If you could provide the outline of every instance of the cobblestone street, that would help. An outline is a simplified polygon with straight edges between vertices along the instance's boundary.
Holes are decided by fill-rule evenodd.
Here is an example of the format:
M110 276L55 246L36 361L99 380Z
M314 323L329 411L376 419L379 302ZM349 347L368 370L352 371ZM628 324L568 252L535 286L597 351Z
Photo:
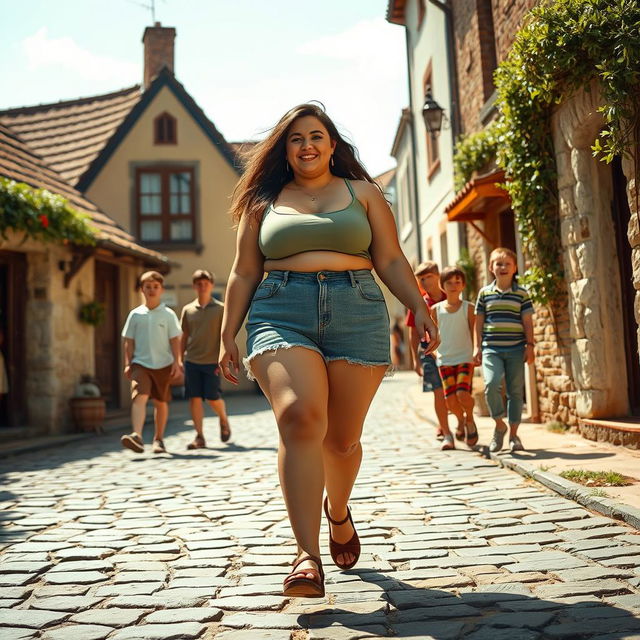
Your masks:
M351 502L364 549L356 569L341 574L326 554L327 596L323 601L285 599L278 594L295 552L276 476L276 426L265 402L257 396L229 398L234 441L228 447L217 441L217 419L207 418L208 450L186 451L192 432L182 418L172 420L166 441L169 455L135 454L121 450L117 433L0 460L2 488L0 508L0 639L5 640L44 638L51 640L101 640L217 638L221 640L340 640L383 637L488 640L524 640L583 637L604 640L640 638L640 532L590 511L469 451L439 452L432 437L433 427L420 422L407 400L416 376L407 373L384 381L365 426L365 459ZM327 530L323 522L322 542L327 551Z

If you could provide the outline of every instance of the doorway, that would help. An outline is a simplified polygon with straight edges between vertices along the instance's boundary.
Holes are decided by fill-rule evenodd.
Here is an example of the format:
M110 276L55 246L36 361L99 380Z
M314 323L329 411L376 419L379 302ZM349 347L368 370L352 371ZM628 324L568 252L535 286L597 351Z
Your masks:
M104 305L105 311L104 321L96 327L94 332L95 354L95 376L108 408L119 408L119 347L120 343L118 321L119 316L118 303L119 296L118 285L119 271L117 266L106 262L96 261L95 266L95 299Z
M27 265L25 254L9 251L0 251L0 333L2 337L0 347L7 376L8 392L0 395L0 427L11 427L26 426L25 379L26 375L25 364L25 325Z
M621 292L621 301L626 362L628 393L630 411L633 416L640 416L640 359L637 334L638 327L634 315L635 290L633 284L632 257L632 250L627 235L631 214L627 198L627 181L622 169L622 163L620 158L615 158L612 163L612 184L613 188L612 209L612 214L615 231Z

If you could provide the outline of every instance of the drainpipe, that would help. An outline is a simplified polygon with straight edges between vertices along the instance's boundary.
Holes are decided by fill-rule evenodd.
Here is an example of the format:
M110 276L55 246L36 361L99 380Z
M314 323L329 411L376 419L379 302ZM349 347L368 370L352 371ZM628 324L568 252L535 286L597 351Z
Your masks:
M407 61L407 72L409 99L409 107L410 115L409 124L411 137L412 153L413 183L415 207L414 208L414 222L416 231L415 235L416 239L417 257L418 263L422 263L422 246L420 222L420 204L418 184L417 165L417 145L414 121L414 109L413 86L412 76L413 60L410 44L409 30L405 24L405 37Z

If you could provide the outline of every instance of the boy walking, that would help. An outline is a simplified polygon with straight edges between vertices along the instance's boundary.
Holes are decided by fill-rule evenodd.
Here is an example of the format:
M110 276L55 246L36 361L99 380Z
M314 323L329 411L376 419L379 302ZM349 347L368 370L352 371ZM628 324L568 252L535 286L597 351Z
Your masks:
M408 310L405 323L410 330L411 355L413 368L423 379L423 392L434 392L434 406L439 426L437 433L438 439L443 440L442 449L452 449L453 445L449 444L449 440L445 440L447 435L451 436L448 424L448 412L445 401L442 384L435 357L430 354L425 356L420 345L421 336L418 336L415 326L415 319L412 311ZM434 261L425 261L416 268L414 274L422 291L425 292L423 297L429 309L435 304L443 300L445 296L439 285L439 267Z
M152 449L154 453L162 453L166 452L163 440L168 414L168 404L171 399L170 380L181 372L180 336L182 332L176 314L161 302L161 296L164 290L164 280L162 275L155 271L147 271L140 278L140 284L145 303L133 309L129 314L122 332L124 340L124 374L131 382L132 404L131 409L132 433L121 437L121 442L123 446L139 453L144 451L142 435L146 414L147 402L150 396L154 403L154 416L155 430Z
M496 279L492 283L482 288L478 295L475 326L476 342L475 364L481 364L485 386L485 394L490 413L495 422L495 429L489 448L491 452L501 451L507 427L504 421L505 412L501 389L503 377L506 382L507 408L506 414L509 422L509 444L511 452L525 450L517 433L521 418L524 396L524 364L534 360L533 341L533 306L527 290L518 284L516 279L517 265L516 256L513 251L503 247L494 249L490 255L489 269Z
M437 362L444 389L444 394L447 407L457 418L456 437L460 440L465 440L467 445L472 448L477 444L478 435L473 416L474 401L472 396L473 354L474 304L461 299L461 295L466 285L466 276L459 267L446 267L440 275L440 285L446 296L445 300L434 305L432 310L440 332L441 340L437 354ZM449 436L451 447L453 449L453 439Z
M200 449L206 446L203 430L204 409L202 400L206 400L219 417L221 442L227 442L231 434L225 403L222 397L220 385L219 368L217 363L220 346L221 327L224 305L212 297L215 277L208 271L200 269L194 272L192 277L193 287L198 297L183 308L181 316L182 335L181 346L185 367L185 395L189 400L190 410L196 433L194 440L188 444L187 449Z

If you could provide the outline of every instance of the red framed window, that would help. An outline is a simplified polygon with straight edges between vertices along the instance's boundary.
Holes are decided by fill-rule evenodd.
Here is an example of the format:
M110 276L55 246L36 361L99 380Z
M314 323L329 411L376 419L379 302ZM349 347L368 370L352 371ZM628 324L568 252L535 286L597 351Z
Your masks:
M195 209L194 186L194 169L187 167L150 167L136 169L136 205L138 236L144 244L161 244L192 243L195 239Z
M166 112L163 112L154 119L154 144L177 144L177 119Z

